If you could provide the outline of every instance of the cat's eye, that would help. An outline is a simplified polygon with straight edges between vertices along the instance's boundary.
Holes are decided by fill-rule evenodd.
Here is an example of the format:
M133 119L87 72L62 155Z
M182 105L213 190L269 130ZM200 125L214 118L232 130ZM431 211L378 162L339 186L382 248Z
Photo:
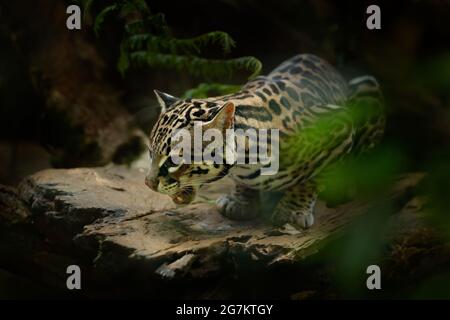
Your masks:
M174 173L175 172L181 167L182 163L177 164L173 162L172 158L169 156L164 162L162 166L170 173Z
M174 163L171 157L168 157L164 163L164 164L167 168L171 168L176 166L178 165Z
M177 167L172 167L168 168L168 172L171 173L173 173L177 171L181 166L181 164L179 165L175 166Z

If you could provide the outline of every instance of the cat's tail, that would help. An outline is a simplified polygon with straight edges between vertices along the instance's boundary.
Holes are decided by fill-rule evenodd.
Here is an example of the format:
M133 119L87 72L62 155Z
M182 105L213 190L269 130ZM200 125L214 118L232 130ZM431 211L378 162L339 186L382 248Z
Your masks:
M366 151L379 143L383 136L385 124L385 118L384 101L378 81L373 76L365 75L350 80L348 84L350 89L349 100L350 109L355 117L355 126L356 130L353 145L353 149L358 153Z

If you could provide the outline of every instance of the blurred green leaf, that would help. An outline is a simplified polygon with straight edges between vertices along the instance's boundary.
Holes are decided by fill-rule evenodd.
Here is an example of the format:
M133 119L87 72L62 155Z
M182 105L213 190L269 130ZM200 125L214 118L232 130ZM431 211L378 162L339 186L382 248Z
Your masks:
M423 63L419 68L419 76L424 84L438 90L445 90L447 93L450 86L450 53L446 53L434 57Z
M382 260L381 259L386 242L384 235L387 230L387 221L389 217L393 212L391 203L385 199L379 199L373 203L371 207L362 215L353 221L344 233L343 237L337 240L324 250L324 258L327 265L333 266L335 278L333 279L343 297L349 298L362 297L370 294L366 284L367 277L369 276L366 272L368 266L373 265L377 265L381 267Z
M385 189L391 185L395 178L395 174L401 172L404 167L406 161L402 153L394 146L380 146L370 153L359 155L355 157L351 156L343 161L337 163L326 170L321 176L319 180L324 190L322 195L325 199L335 201L348 198L350 191L352 197L367 197L382 194Z
M415 299L443 299L447 300L450 299L450 273L446 273L434 276L433 276L424 280L419 283L412 293L409 294L410 298Z
M429 222L447 238L450 238L450 209L449 205L450 185L450 152L446 151L438 154L433 157L428 166L428 174L421 187L421 191L427 198L426 213L427 211L426 217Z

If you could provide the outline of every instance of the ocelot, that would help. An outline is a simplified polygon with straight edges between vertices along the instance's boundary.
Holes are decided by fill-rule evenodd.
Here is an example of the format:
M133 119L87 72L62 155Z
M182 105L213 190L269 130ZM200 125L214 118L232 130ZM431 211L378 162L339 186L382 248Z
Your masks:
M359 153L369 149L379 142L383 134L385 122L381 92L375 77L363 76L347 81L328 63L315 55L300 54L284 62L266 76L260 76L248 82L238 93L202 99L182 99L154 90L162 108L161 113L151 132L149 146L151 165L145 181L151 189L171 196L175 203L186 204L192 202L199 187L228 175L237 183L233 194L225 195L216 201L222 215L232 219L251 219L258 213L257 195L261 192L280 191L284 193L273 211L272 220L277 225L289 223L297 227L308 228L314 223L313 212L318 193L316 177L325 168L350 152ZM199 122L207 128L223 130L232 128L279 129L279 171L274 175L261 175L261 165L214 163L174 164L169 155L173 146L172 135L178 129L192 127L194 122Z

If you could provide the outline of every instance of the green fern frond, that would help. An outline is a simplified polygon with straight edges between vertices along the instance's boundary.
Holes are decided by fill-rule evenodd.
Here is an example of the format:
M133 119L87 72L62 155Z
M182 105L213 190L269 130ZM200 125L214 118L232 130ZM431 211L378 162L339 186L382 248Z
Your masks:
M86 20L89 13L90 13L92 5L94 0L81 0L80 2L83 9L83 14L84 20Z
M185 39L174 39L175 46L183 48L183 47L188 48L193 45L197 50L195 51L200 52L200 48L213 44L219 44L222 48L225 54L229 53L235 45L235 41L226 33L221 31L213 31L193 38Z
M249 71L253 73L248 77L249 80L254 78L258 76L261 72L262 68L262 64L261 61L254 57L250 56L246 57L242 57L234 59L233 59L235 62L238 69L244 69Z
M261 67L261 62L253 57L244 57L233 59L223 60L202 58L194 56L188 56L169 54L156 53L147 51L137 51L130 54L130 61L134 64L141 66L148 66L162 68L172 68L181 71L185 71L194 76L200 76L208 78L226 77L230 77L234 71L243 69L252 72L251 78L260 73Z
M125 24L125 30L126 34L133 35L141 33L145 30L143 20L137 20L135 21L129 22Z
M109 6L108 6L101 11L97 16L95 19L93 28L96 35L98 36L100 32L100 28L104 21L107 16L115 11L118 11L121 7L122 6L118 4L114 4Z
M95 34L99 35L101 27L108 16L113 13L117 13L125 22L125 34L120 46L120 54L117 66L119 71L123 76L130 67L135 65L157 67L173 68L180 71L185 71L195 76L201 76L209 78L230 77L236 70L247 70L251 72L251 79L261 72L261 62L253 57L247 57L225 60L203 58L199 56L204 48L211 45L219 45L225 54L229 53L235 45L234 41L226 32L218 31L209 32L192 38L181 39L171 36L170 29L166 22L164 14L160 13L152 14L145 0L111 0L112 4L102 9L95 19L93 27ZM91 10L94 0L80 0L83 4L85 13Z
M129 69L130 65L129 57L128 52L125 44L123 40L120 47L120 53L117 66L118 70L121 74L123 77L128 69Z
M240 90L241 86L237 85L232 85L217 83L201 83L196 87L186 91L182 97L183 99L194 98L200 98L198 99L206 98L212 96L218 96L231 94L236 92Z
M134 2L132 1L126 0L120 4L121 8L120 9L120 13L122 16L126 16L133 13L138 12L139 14L139 11Z
M155 14L150 14L143 17L143 24L146 31L147 32L156 35L164 37L168 37L170 34L170 30L168 26L165 17L166 16L162 13L157 13Z
M150 12L150 10L145 0L133 0L131 1L135 8L137 10L143 15L151 13Z
M185 54L192 55L201 53L201 48L213 44L219 44L225 53L229 53L231 49L235 45L234 41L226 32L214 31L192 38L184 39L160 37L149 34L136 34L129 37L128 39L131 50L137 50L146 48L146 50L167 52L174 54L180 53Z

